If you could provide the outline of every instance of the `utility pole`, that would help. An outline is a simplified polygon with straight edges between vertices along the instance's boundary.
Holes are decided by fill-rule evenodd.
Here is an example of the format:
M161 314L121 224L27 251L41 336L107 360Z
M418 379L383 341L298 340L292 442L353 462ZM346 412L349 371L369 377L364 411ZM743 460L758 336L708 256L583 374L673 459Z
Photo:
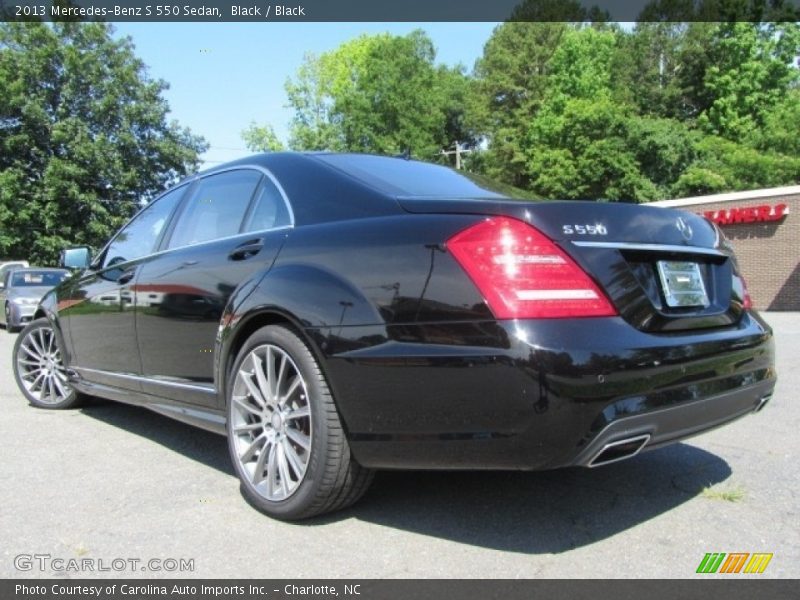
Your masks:
M470 149L462 149L461 145L459 141L455 141L454 146L455 150L442 150L439 152L443 155L450 155L455 154L456 160L456 169L460 171L462 167L461 158L461 153L468 153L473 151Z

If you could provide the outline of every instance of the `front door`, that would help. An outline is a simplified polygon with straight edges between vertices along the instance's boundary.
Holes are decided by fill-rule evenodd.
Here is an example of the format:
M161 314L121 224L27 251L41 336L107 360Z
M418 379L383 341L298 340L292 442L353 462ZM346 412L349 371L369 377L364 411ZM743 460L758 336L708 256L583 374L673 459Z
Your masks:
M141 264L153 251L165 230L167 224L185 189L184 186L171 191L148 205L119 232L98 258L95 265L87 270L59 293L59 317L63 327L68 328L67 364L90 382L137 390L139 386L136 377L142 373L135 328L133 287Z

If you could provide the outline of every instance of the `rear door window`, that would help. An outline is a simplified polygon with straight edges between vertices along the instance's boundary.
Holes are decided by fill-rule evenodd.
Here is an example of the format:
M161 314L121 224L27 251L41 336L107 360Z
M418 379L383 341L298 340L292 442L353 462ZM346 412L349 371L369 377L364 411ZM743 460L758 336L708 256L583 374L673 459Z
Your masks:
M200 181L179 216L167 248L176 248L235 235L240 232L243 220L255 190L262 176L258 171L242 169L209 176Z
M245 230L249 232L266 230L291 225L291 219L284 199L277 187L269 178L265 178L262 186L257 193L256 200Z

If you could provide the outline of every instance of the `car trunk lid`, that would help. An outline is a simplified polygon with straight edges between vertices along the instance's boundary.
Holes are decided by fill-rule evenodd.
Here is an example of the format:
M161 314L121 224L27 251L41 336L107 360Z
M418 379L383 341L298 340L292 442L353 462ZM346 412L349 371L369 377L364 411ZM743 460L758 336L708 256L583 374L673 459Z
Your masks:
M402 197L397 199L402 208L411 213L468 214L512 217L529 223L555 242L577 262L599 285L611 300L623 318L641 330L659 332L722 327L737 324L744 311L744 286L731 248L713 225L700 215L674 209L623 203L577 202L524 202L516 201Z

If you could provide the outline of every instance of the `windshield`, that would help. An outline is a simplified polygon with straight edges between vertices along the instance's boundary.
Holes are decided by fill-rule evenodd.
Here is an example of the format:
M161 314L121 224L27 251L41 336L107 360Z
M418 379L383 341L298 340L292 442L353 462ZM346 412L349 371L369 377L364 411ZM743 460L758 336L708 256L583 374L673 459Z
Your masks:
M69 272L51 271L16 271L11 276L11 287L54 287L66 279Z
M491 199L531 199L531 194L508 185L502 184L481 176L439 165L400 158L352 154L318 154L317 158L384 192L395 196L436 198Z

